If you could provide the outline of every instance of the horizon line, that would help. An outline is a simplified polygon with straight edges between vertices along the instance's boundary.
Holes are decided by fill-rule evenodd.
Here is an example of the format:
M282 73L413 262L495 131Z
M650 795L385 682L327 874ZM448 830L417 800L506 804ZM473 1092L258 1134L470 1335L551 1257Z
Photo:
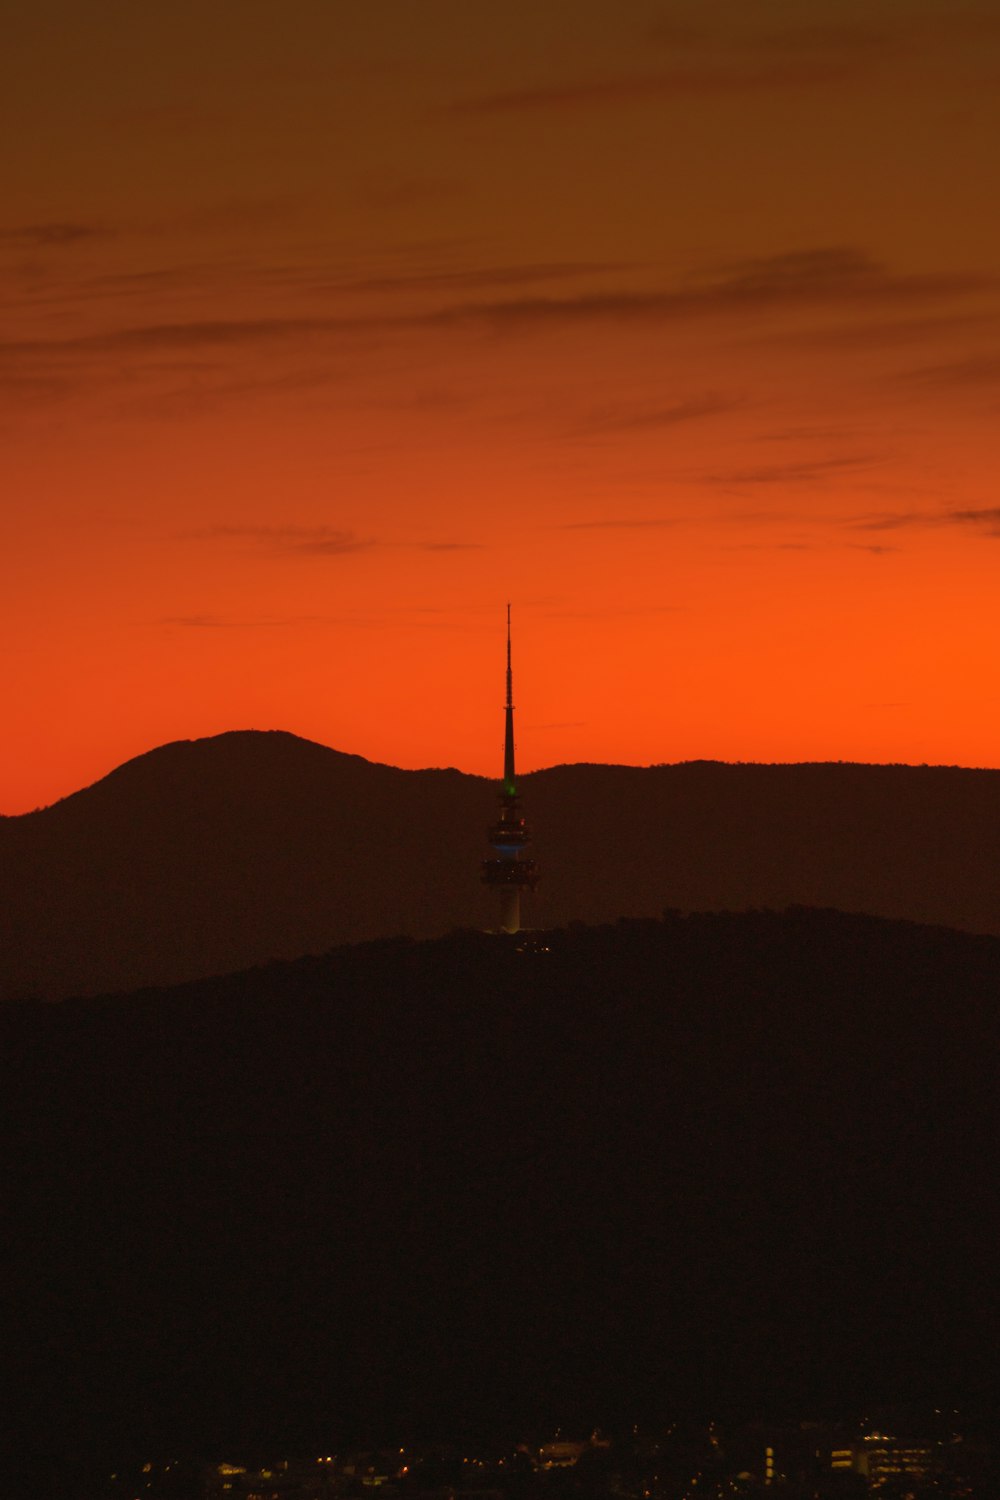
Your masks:
M503 779L488 774L468 771L453 765L401 766L342 749L291 731L277 728L248 728L224 730L211 734L165 741L128 757L97 777L48 802L17 812L0 812L0 821L11 821L49 811L93 789L128 767L153 755L182 746L194 746L237 736L281 736L374 767L414 775L435 772L458 775L490 783ZM678 760L639 762L586 760L560 761L522 773L521 779L552 771L580 767L593 767L614 770L637 770L678 769L691 766L709 766L770 769L832 766L890 770L944 770L974 773L997 773L1000 766L962 764L957 762L865 761L839 758L792 760L728 760L710 756L697 756Z

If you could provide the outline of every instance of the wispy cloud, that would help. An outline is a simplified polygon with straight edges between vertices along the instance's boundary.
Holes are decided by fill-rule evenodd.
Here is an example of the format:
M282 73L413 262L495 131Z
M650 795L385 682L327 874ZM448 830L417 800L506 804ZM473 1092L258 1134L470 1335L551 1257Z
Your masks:
M893 27L883 24L873 25L866 23L803 23L797 21L787 27L767 26L731 32L726 43L735 51L776 55L806 56L819 53L844 59L866 61L898 54L908 46L910 34L907 27Z
M452 298L468 293L489 293L600 278L637 269L629 262L577 260L498 263L482 265L420 264L427 251L407 246L405 267L376 271L331 265L328 259L311 257L298 262L255 259L251 254L128 267L116 266L69 275L62 260L58 276L53 270L41 279L33 263L30 282L23 277L16 294L18 308L82 303L91 306L128 299L156 299L162 304L182 297L188 306L192 296L205 300L240 292L250 305L276 293L349 305L352 299L407 298L427 304L431 299ZM217 205L214 211L224 226L241 232L266 219L272 205L261 203ZM202 324L185 321L192 338L219 340L224 334L222 319ZM343 329L344 315L333 313L319 319L314 312L309 320L318 331ZM400 314L369 309L357 315L360 320L396 322ZM274 336L286 336L305 320L270 320ZM9 243L22 249L31 242L28 230L8 231ZM186 220L155 228L157 246L174 233ZM75 226L78 239L105 233L97 227ZM152 236L154 228L133 225L131 232ZM197 225L207 222L208 209L198 211ZM148 324L150 338L158 336L159 324ZM63 226L68 244L72 226ZM60 226L47 227L54 237ZM0 250L6 243L0 230Z
M755 441L762 443L790 443L801 444L805 442L840 442L855 436L856 428L832 424L808 424L800 423L778 428L773 428L755 433Z
M697 22L680 22L671 17L657 18L645 32L648 41L673 53L682 52L737 56L807 56L820 53L849 58L869 59L897 53L906 47L910 34L908 26L848 22L826 23L795 20L784 26L769 24L765 13L765 23L753 25L754 15L737 6L737 18L726 16L721 27L712 12L703 11Z
M832 550L846 550L863 552L876 558L900 553L904 550L897 545L877 543L845 542L835 537L826 536L814 539L789 539L770 541L740 541L722 544L724 551L757 551L790 553L825 552Z
M846 523L851 529L864 532L877 532L904 529L912 526L935 525L938 520L936 513L908 511L906 512L886 512L850 518Z
M230 347L305 339L318 334L326 335L358 330L369 326L369 320L354 318L254 318L243 319L183 321L120 328L58 340L8 340L0 342L0 358L28 354L38 356L48 354L66 355L156 353L214 347Z
M645 403L616 403L593 409L580 418L571 430L584 434L623 433L662 429L723 414L727 414L744 406L744 401L711 393L664 405Z
M338 613L302 613L247 615L226 615L208 611L184 614L164 615L149 623L162 628L197 631L275 630L320 628L387 629L411 631L415 629L450 629L454 627L456 610L438 610L416 606L387 606L363 610L348 610Z
M269 629L322 625L340 624L345 622L334 617L307 614L297 615L246 617L228 617L215 614L205 613L186 615L164 616L157 623L163 626L194 630Z
M360 361L389 351L410 359L423 338L545 338L555 331L695 325L710 320L728 332L801 323L808 308L848 324L851 314L874 310L885 315L928 308L1000 289L1000 279L972 272L915 273L898 271L851 247L827 247L722 265L654 288L615 286L574 290L555 285L561 279L615 271L612 263L556 262L387 274L360 280L355 287L412 292L424 304L416 309L356 297L340 311L304 316L188 317L131 323L113 320L104 305L104 325L62 337L19 336L0 339L0 381L8 382L23 410L76 397L104 402L111 417L140 415L156 420L206 416L218 403L304 397L335 385L357 387ZM613 401L548 415L548 433L578 442L667 430L685 422L716 420L745 403L741 398L713 390L672 399ZM912 373L910 380L986 383L994 377L996 361L981 359ZM759 471L730 477L732 483L775 483L780 475ZM529 287L532 278L553 283L551 292ZM85 305L94 319L103 304L99 296ZM476 298L461 294L488 287L498 294ZM501 295L523 283L524 295ZM468 390L448 399L469 402ZM260 307L260 295L245 304Z
M686 605L662 604L623 606L611 604L586 608L548 608L541 611L546 618L565 620L596 620L639 617L662 614L672 614L684 610Z
M1000 505L957 509L949 507L937 510L898 512L889 512L854 518L849 523L855 530L872 532L893 531L914 528L954 528L976 531L990 537L1000 537Z
M182 320L112 328L62 339L0 340L0 359L118 355L162 355L206 349L228 349L284 343L302 345L322 339L397 331L478 327L496 331L516 331L577 324L642 323L798 309L809 305L833 307L921 304L997 289L999 278L973 273L899 273L855 249L841 247L798 252L738 263L669 288L649 290L614 290L569 295L451 302L424 312L397 314L377 312L327 316Z
M955 386L960 388L986 386L1000 384L1000 353L989 353L937 364L924 366L905 372L905 378L921 384L940 387Z
M255 553L277 557L294 556L349 556L373 549L390 547L436 554L454 554L483 550L484 544L458 539L445 539L410 542L377 542L374 538L358 536L353 530L324 525L254 525L218 524L182 533L183 539L242 544ZM215 616L203 617L192 618L214 621Z
M107 226L94 223L66 221L47 221L4 228L0 228L0 246L36 250L69 248L85 242L111 238L115 232Z
M917 344L954 336L970 329L981 331L984 326L996 322L996 317L978 310L974 313L946 313L932 316L861 319L805 327L783 328L755 334L741 342L749 346L760 346L843 351L852 354ZM927 370L907 372L914 378L923 378ZM929 367L932 376L937 367Z
M764 465L715 473L705 476L705 482L715 485L736 487L753 486L817 484L836 479L842 475L871 467L881 461L878 455L865 454L813 459L806 459L785 463Z
M444 112L464 116L492 116L531 112L566 112L605 108L620 108L682 97L732 95L793 90L841 82L899 53L906 44L902 31L866 25L793 25L786 28L679 23L665 18L647 30L646 43L666 54L669 60L662 66L550 79L526 86L521 84L455 99Z
M620 261L560 261L431 270L332 280L317 284L318 289L345 292L373 292L453 291L527 285L543 282L568 280L593 275L604 275L630 269L629 263Z
M187 538L215 541L243 543L262 553L278 556L341 556L355 554L372 548L375 544L372 539L359 538L353 531L327 526L261 526L221 524L186 533Z
M807 300L888 300L904 302L998 287L1000 278L992 274L938 272L930 273L898 273L857 246L816 247L735 262L722 270L727 273L708 288L730 300L798 297Z
M821 550L821 544L817 542L809 542L794 540L782 540L778 541L744 541L723 543L720 550L735 552L780 552L793 553L810 552Z
M80 391L79 382L75 379L20 370L16 370L6 373L0 370L0 394L5 402L27 407L72 399Z
M610 517L571 522L558 523L555 529L569 531L660 529L678 524L677 518L667 517L637 518L625 517Z
M499 329L580 323L641 323L800 309L807 306L843 308L873 306L893 307L935 302L998 289L1000 277L972 272L900 273L852 247L829 247L740 262L667 289L597 291L568 297L539 297L459 304L423 316L420 321L429 325L478 322Z
M330 389L350 385L353 371L337 366L319 366L309 369L274 370L254 377L230 379L225 365L194 366L188 369L182 364L170 364L160 369L146 365L145 374L157 373L173 382L166 386L141 386L138 391L126 389L115 402L115 414L165 422L186 421L213 416L221 408L247 398L273 400L290 399L301 401L304 397L317 396Z
M455 541L433 541L416 544L420 550L435 553L462 552L476 550L482 550L485 544Z
M939 524L979 530L992 537L1000 537L1000 507L992 507L973 508L949 511L939 518Z
M842 79L855 70L843 58L816 58L784 61L708 62L697 65L628 72L547 83L530 87L517 87L456 99L441 112L461 117L492 116L532 112L565 112L607 107L625 107L698 95L713 96L807 88Z

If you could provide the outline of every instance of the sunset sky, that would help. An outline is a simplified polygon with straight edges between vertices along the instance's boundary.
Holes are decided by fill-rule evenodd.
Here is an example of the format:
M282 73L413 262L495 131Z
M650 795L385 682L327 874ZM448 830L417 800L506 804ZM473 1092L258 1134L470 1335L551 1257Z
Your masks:
M848 760L1000 764L1000 191L1000 12L992 0L335 0L33 0L5 12L0 106L4 167L0 220L0 507L5 727L0 743L0 812L52 802L156 744L238 728L280 728L391 764L501 772L504 603L514 604L519 759L524 770L565 761Z

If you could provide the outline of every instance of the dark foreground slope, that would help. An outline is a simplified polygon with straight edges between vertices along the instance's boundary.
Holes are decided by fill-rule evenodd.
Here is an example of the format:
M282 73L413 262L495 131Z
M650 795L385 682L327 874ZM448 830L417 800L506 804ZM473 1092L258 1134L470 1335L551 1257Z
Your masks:
M495 920L494 905L477 879L487 826L495 813L495 786L454 771L407 772L366 762L284 734L247 732L167 746L127 764L93 787L39 813L0 821L0 995L61 995L173 982L329 948L334 944L401 934L430 937L460 926L485 927ZM589 765L559 767L524 778L523 789L543 877L530 919L540 926L658 913L666 907L708 909L814 903L1000 934L1000 771L840 765L748 766L696 763L643 769Z
M1000 1374L995 1278L1000 940L826 912L790 911L574 928L524 943L468 933L428 943L384 942L182 989L54 1006L10 1005L3 1015L9 1133L5 1211L13 1248L5 1354L17 1451L92 1459L179 1452L325 1451L350 1437L517 1431L527 1424L662 1419L671 1412L851 1412L870 1399L985 1399Z

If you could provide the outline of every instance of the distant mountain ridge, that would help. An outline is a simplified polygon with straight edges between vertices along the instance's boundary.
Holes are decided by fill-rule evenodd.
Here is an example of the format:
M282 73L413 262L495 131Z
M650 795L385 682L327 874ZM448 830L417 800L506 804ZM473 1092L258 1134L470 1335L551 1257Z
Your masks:
M177 982L394 934L433 937L459 927L487 928L494 919L493 905L477 874L495 804L495 783L451 769L408 771L374 763L277 731L243 731L161 747L126 763L92 786L38 812L0 820L0 995L54 997ZM521 778L543 881L526 917L538 927L657 914L665 908L703 910L820 905L1000 934L1000 771L844 764L763 765L694 762L645 768L580 764L554 767Z

